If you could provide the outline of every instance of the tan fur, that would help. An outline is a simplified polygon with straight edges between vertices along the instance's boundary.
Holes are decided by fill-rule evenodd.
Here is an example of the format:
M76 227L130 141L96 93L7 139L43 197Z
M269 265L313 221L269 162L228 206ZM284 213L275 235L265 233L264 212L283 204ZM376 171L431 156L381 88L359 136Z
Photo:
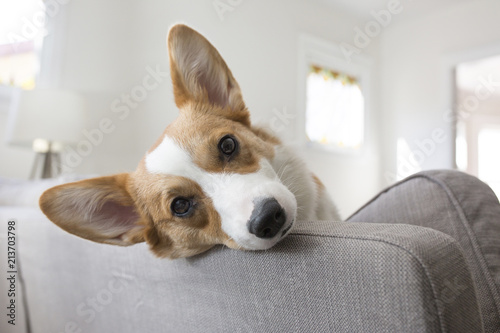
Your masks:
M321 192L325 190L326 189L324 185L318 177L314 174L313 175L312 174L313 180L317 187L319 193L320 192Z
M151 174L146 171L143 159L134 173L97 178L59 186L46 191L40 199L40 208L57 225L69 232L81 237L98 242L120 245L129 245L139 242L146 241L156 256L174 258L191 256L207 250L216 244L224 244L235 249L240 247L222 231L220 218L211 201L196 183L187 178L172 176ZM149 151L153 151L162 141L165 135L172 137L189 153L200 168L212 172L229 172L248 173L257 171L260 158L273 158L273 146L278 140L263 132L251 129L249 113L242 98L239 86L226 64L218 52L203 36L183 25L176 25L169 32L168 43L170 66L176 104L180 110L179 118L169 125ZM95 228L92 222L99 210L91 207L77 207L70 202L79 202L84 191L88 197L87 201L97 201L100 206L111 204L132 209L137 216L135 226L128 231L114 236ZM219 158L217 147L219 140L226 134L233 134L239 142L241 151L230 164ZM196 207L192 216L181 218L172 215L170 208L173 199L179 196L187 196L194 199ZM191 57L198 57L195 61L199 67L184 66L185 62L192 61Z
M245 105L243 101L239 86L225 62L216 49L201 34L182 24L178 24L170 29L167 41L169 51L170 67L172 80L174 87L174 93L176 104L180 108L193 101L205 104L215 104L220 106L227 112L245 110ZM187 70L178 68L192 58L198 58L191 63L195 63L199 66ZM205 65L209 68L202 73L199 68ZM214 99L209 96L221 95L221 98ZM214 91L206 91L210 89Z
M137 227L123 233L110 234L90 227L88 222L92 220L101 207L105 204L109 202L132 209L135 203L129 193L129 174L119 174L114 176L103 177L79 181L54 187L44 192L40 199L40 206L42 210L56 225L69 232L84 238L98 242L119 245L130 245L135 243L145 241L142 235L143 223L138 215L136 222Z
M220 218L213 206L211 201L196 183L187 178L152 174L147 172L143 160L132 177L136 202L143 203L138 210L143 215L150 214L148 229L145 237L154 253L161 257L183 257L202 252L216 244L223 244L232 248L240 248L237 244L221 231ZM261 158L272 159L274 152L274 146L279 140L262 129L252 129L240 123L206 113L190 112L185 111L171 124L167 128L163 134L173 138L193 157L195 163L202 169L212 172L234 172L243 174L256 171L259 167L258 163ZM238 139L243 153L235 158L229 166L218 158L217 143L225 134L232 134ZM184 196L195 197L198 203L196 215L188 218L174 218L170 212L171 200L178 196ZM164 189L169 189L167 194ZM162 203L159 207L158 202Z
M40 198L40 207L50 220L63 229L73 234L96 242L120 245L128 245L146 241L154 254L160 257L175 258L191 256L205 251L217 244L222 244L237 249L241 247L222 230L220 214L215 210L212 200L195 181L185 177L148 172L144 157L134 172L80 181L55 187L46 191ZM219 53L203 36L183 25L176 25L170 30L168 40L171 75L174 88L175 101L179 109L179 117L169 125L148 152L153 152L167 136L175 141L180 148L187 152L197 167L211 173L249 174L260 170L259 161L266 159L270 161L275 157L276 149L281 141L263 129L251 127L249 113L243 101L239 86ZM170 212L173 199L183 197L191 199L195 207L188 216L179 217ZM219 151L218 145L222 137L230 134L239 142L239 150L229 158ZM319 192L325 192L324 186L314 175L314 181ZM291 163L299 169L302 165L291 159ZM286 168L280 168L282 175ZM311 173L304 173L306 179Z
M238 122L232 121L222 117L197 110L183 111L176 120L169 127L165 134L172 138L185 150L189 153L198 167L209 172L234 172L242 174L254 172L259 169L259 161L263 158L271 159L274 154L273 145L263 140L259 137L248 127ZM231 159L230 163L222 157L218 149L218 142L227 134L233 135L239 143L239 152Z
M181 177L150 174L140 167L133 175L134 200L137 204L137 210L141 216L147 217L147 228L145 232L145 238L151 249L157 256L174 258L191 256L204 251L217 244L225 244L231 247L235 246L226 235L222 232L220 224L220 217L213 207L211 199L204 194L198 184L189 179ZM196 206L191 216L183 218L177 217L171 213L170 206L173 200L180 196L193 198Z

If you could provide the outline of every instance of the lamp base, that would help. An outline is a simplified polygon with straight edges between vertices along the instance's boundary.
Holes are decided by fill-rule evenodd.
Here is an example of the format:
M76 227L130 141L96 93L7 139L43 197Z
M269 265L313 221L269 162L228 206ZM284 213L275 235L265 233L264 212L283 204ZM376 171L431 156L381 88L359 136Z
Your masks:
M31 173L30 179L35 179L39 169L41 169L40 178L44 179L48 178L52 178L58 176L61 170L60 171L61 160L59 152L47 151L49 152L40 152L36 153L34 164Z

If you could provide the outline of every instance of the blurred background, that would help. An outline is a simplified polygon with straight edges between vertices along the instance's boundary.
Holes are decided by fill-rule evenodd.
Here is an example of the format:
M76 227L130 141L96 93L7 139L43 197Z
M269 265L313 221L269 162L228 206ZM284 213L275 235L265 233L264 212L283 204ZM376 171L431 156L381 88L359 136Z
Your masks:
M190 25L209 39L225 59L240 85L253 122L270 128L297 151L325 184L345 218L384 187L420 170L442 168L459 169L478 176L500 194L500 2L493 0L314 0L191 0L102 1L92 0L1 0L0 8L0 177L20 180L54 177L61 174L96 175L133 171L144 154L178 113L174 103L165 41L169 27L180 22Z

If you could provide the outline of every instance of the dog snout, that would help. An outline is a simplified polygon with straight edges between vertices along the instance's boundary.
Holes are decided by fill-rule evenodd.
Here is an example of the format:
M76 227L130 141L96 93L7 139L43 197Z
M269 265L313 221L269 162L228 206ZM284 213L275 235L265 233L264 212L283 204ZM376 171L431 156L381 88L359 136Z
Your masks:
M276 199L272 198L268 198L260 201L255 204L252 214L247 224L249 232L260 238L273 238L280 230L283 226L286 220L286 213Z

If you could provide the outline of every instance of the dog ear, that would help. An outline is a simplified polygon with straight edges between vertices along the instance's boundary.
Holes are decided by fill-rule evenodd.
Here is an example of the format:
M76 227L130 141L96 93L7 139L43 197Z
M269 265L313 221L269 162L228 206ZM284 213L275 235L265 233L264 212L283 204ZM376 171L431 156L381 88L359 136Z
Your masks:
M187 102L208 103L217 106L226 111L231 111L230 117L234 119L239 117L248 122L248 112L244 103L239 86L225 62L216 49L206 38L194 30L182 24L178 24L172 27L169 32L167 41L169 53L171 75L174 89L175 101L178 107L182 108Z
M83 238L97 242L125 246L144 241L144 227L138 223L140 218L136 211L134 202L127 189L128 174L117 174L119 175L84 180L54 187L44 192L40 198L40 206L45 215L53 222L66 231Z

